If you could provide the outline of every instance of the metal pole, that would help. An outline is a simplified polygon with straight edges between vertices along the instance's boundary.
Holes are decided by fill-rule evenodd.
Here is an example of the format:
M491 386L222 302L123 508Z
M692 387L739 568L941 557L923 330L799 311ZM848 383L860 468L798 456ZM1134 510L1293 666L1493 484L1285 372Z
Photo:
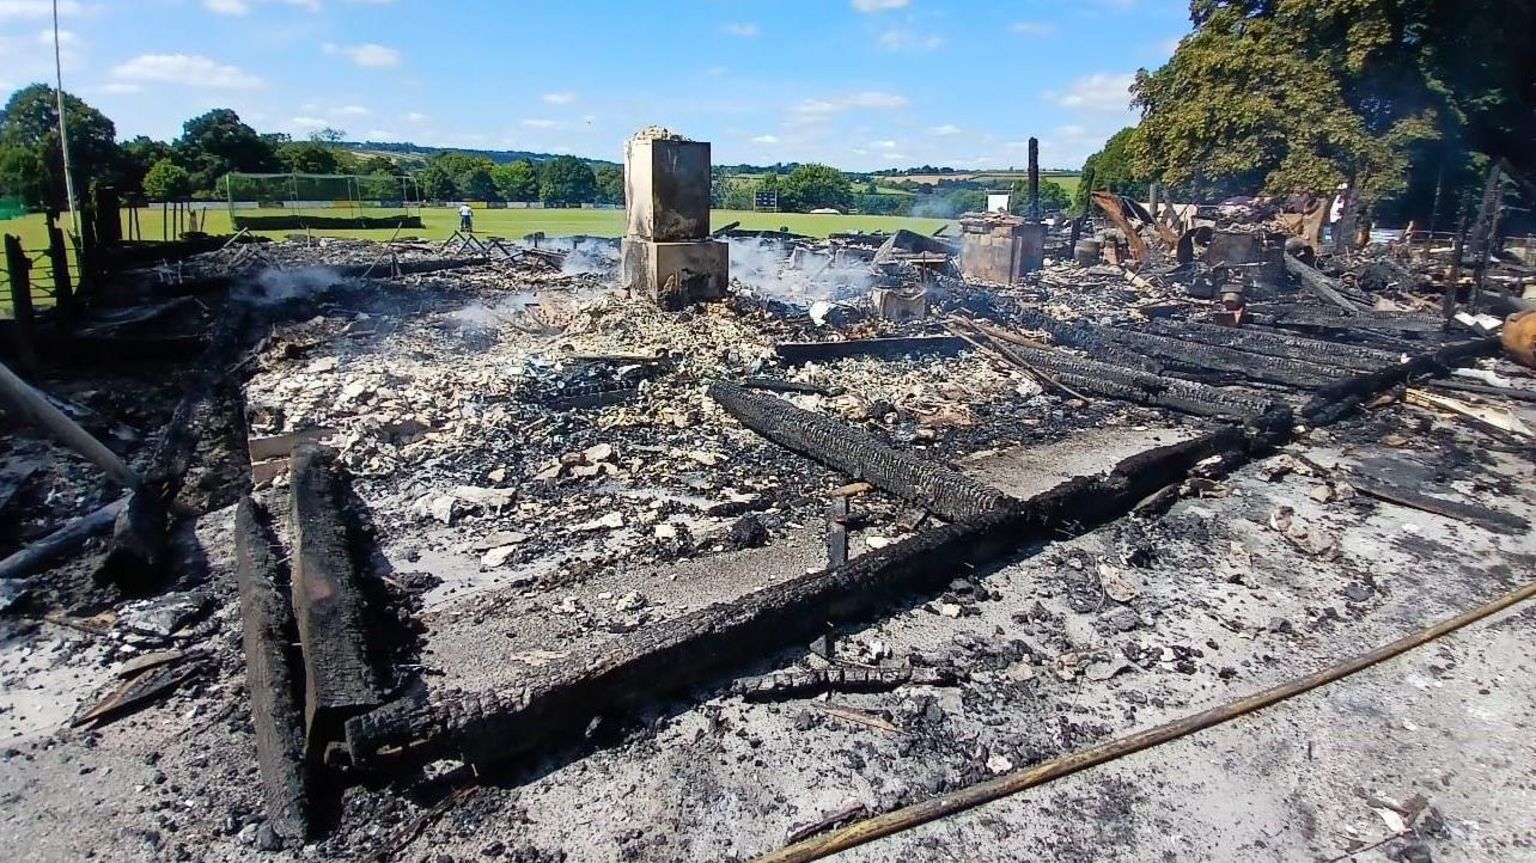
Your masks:
M61 151L68 204L75 233L80 234L80 223L73 180L71 159L69 151L67 126L62 78L62 70L58 15L58 0L53 0L52 7L56 73L56 98Z

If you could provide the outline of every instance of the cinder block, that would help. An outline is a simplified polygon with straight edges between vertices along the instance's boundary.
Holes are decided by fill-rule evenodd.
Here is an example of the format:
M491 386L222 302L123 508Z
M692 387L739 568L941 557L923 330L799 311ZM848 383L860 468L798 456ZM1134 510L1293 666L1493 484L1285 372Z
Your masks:
M1043 225L1022 221L992 220L962 223L963 240L960 262L962 273L967 277L990 282L1005 284L1017 283L1028 273L1038 271L1043 265L1045 230Z
M625 236L621 245L621 282L630 295L648 297L662 308L677 310L697 302L726 297L729 282L728 246L724 243L707 240L687 242L654 242Z
M658 138L629 140L625 148L625 176L628 223L627 235L657 242L680 242L707 238L710 228L711 147L709 143Z

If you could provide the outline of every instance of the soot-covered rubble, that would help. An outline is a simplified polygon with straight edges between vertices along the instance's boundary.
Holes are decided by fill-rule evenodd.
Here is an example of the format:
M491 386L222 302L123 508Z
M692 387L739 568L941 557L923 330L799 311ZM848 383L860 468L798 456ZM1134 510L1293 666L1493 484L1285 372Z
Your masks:
M1170 259L1138 268L1074 264L1056 236L1044 269L1010 286L965 280L923 243L849 238L732 237L733 297L672 313L614 289L611 246L599 240L438 244L310 239L235 245L139 273L134 288L218 298L172 322L218 348L217 322L242 315L242 337L215 358L240 383L237 407L206 397L191 412L195 439L159 578L131 585L101 575L100 558L121 539L103 537L11 590L0 659L9 805L0 828L48 859L209 859L604 860L745 859L817 830L1006 773L1263 686L1453 612L1512 583L1536 550L1515 526L1533 515L1522 401L1434 387L1470 378L1529 394L1531 375L1497 355L1481 324L1406 317L1403 280L1335 279L1345 294L1393 298L1394 309L1341 322L1303 285L1176 262L1148 227L1149 247ZM1220 731L1228 777L1196 754L1156 773L1131 763L1047 792L1045 822L1015 801L852 853L849 859L896 860L964 846L976 860L1011 859L1018 848L1060 859L1339 855L1379 839L1382 809L1404 820L1392 853L1451 855L1508 850L1527 825L1489 792L1517 777L1493 763L1465 782L1431 784L1374 742L1383 711L1395 733L1425 733L1415 757L1441 764L1454 750L1431 733L1466 734L1453 711L1384 673L1346 690L1328 722L1302 716L1287 729ZM272 532L273 565L302 592L352 575L316 573L290 512L317 505L298 490L333 477L343 571L355 569L377 699L298 757L309 803L307 835L294 836L273 814L263 716L253 716L239 572L253 542L233 504L247 489ZM21 517L4 550L19 548L115 499L121 491L39 432L20 430L0 454L20 493L0 503ZM48 387L91 411L76 419L150 472L190 376L118 370ZM1477 649L1447 643L1416 674L1484 705L1476 720L1493 729L1526 691L1500 674L1519 652L1501 635ZM887 452L921 457L944 489L972 477L1003 495L999 510L949 524L888 478ZM725 406L723 384L806 411L857 437L843 457L788 445L812 421L786 411L772 435ZM323 617L273 627L299 678L327 674L313 629ZM70 832L37 829L86 798L100 817ZM1292 755L1321 746L1338 768L1313 783ZM1285 812L1251 831L1212 800ZM880 290L922 298L922 314L885 315ZM829 568L829 542L843 533L850 563ZM232 408L249 452L226 446ZM1202 286L1242 282L1241 303ZM1296 790L1272 800L1272 774Z

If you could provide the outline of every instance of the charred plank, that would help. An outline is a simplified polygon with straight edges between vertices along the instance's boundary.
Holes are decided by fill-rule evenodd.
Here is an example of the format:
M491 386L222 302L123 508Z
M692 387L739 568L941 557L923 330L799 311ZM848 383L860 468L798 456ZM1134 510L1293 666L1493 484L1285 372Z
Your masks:
M799 409L783 399L751 393L735 385L719 381L709 386L708 394L744 425L785 447L842 472L925 507L948 521L962 521L1004 507L1010 499L999 491L939 465L889 447L863 431L815 413Z
M379 679L368 657L365 597L351 552L336 467L326 451L313 443L297 447L291 460L290 537L293 548L291 594L303 656L306 756L317 761L327 741L335 739L344 720L381 703Z
M857 356L898 357L910 354L935 353L945 355L957 354L967 346L963 340L952 336L917 336L821 342L803 342L781 343L776 346L776 353L789 364L797 365L809 362L820 362Z
M268 822L284 838L303 840L310 833L309 798L304 736L298 685L288 653L296 638L296 627L292 609L282 590L287 574L254 502L247 496L237 504L235 528L236 572L242 622L242 635L258 762Z
M1429 353L1420 354L1398 365L1342 381L1319 392L1301 411L1301 415L1312 425L1326 425L1335 422L1357 409L1363 401L1383 391L1416 377L1446 375L1452 369L1472 358L1491 355L1500 349L1499 337L1485 337L1451 344Z

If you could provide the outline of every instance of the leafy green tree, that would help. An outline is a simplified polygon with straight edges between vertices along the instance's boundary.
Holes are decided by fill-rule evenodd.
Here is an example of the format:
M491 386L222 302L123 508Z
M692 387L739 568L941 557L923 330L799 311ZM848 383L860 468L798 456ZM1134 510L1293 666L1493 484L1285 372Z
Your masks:
M45 162L29 147L0 147L0 195L20 195L28 207L44 207L49 179Z
M171 147L167 144L141 135L121 144L120 149L118 175L122 190L126 194L143 194L143 178L158 161L171 157Z
M527 202L538 200L539 192L539 175L538 170L533 163L527 160L519 160L508 164L496 166L491 172L492 177L502 198L508 201Z
M279 148L277 156L284 169L289 172L311 174L336 174L341 170L335 149L317 141L303 141L286 144Z
M1083 168L1085 178L1091 171L1093 189L1089 189L1086 183L1080 183L1073 201L1075 212L1085 212L1091 191L1106 190L1143 200L1148 192L1149 181L1145 177L1142 166L1137 163L1138 129L1133 127L1120 130L1107 141L1103 149L1087 158Z
M168 158L163 158L152 166L143 179L143 191L150 199L161 201L181 201L189 197L193 191L192 178L188 172Z
M258 134L231 109L223 108L213 110L188 120L183 127L183 133L173 146L174 159L190 173L195 191L212 192L221 178L231 171L254 173L273 172L281 169L282 165L277 156L277 145L273 140Z
M853 195L852 184L844 174L837 169L827 165L811 163L798 166L784 179L780 194L780 209L802 212L822 208L833 208L844 211L853 208Z
M596 202L603 204L623 204L625 200L625 185L623 169L615 165L602 165L595 171L596 189Z
M491 170L482 166L471 169L457 179L456 184L462 196L470 200L483 201L493 201L500 200L500 195L492 176Z
M34 203L62 207L66 197L62 157L59 144L57 97L53 88L39 83L15 91L0 112L0 148L18 148L29 152L42 166L41 183L34 186ZM77 97L66 92L63 97L69 134L69 148L77 193L83 197L91 182L98 180L112 181L120 158L113 122Z
M1073 201L1061 184L1043 179L1040 183L1040 208L1042 214L1057 213L1065 211L1073 206ZM1023 216L1029 215L1030 207L1028 196L1028 184L1024 180L1013 183L1011 212Z
M729 169L724 166L716 165L711 168L711 199L710 204L712 208L719 209L727 207L726 201L733 185Z
M459 198L459 191L454 177L447 172L442 166L430 163L416 174L421 193L427 200L444 201Z
M723 209L753 211L755 203L755 192L756 188L753 184L742 182L732 182L723 197Z
M402 172L396 162L384 156L374 155L361 160L357 165L357 172L362 175L373 176L399 176Z
M594 201L596 196L596 179L590 165L574 156L562 155L542 165L540 180L540 199L547 204L574 204Z

